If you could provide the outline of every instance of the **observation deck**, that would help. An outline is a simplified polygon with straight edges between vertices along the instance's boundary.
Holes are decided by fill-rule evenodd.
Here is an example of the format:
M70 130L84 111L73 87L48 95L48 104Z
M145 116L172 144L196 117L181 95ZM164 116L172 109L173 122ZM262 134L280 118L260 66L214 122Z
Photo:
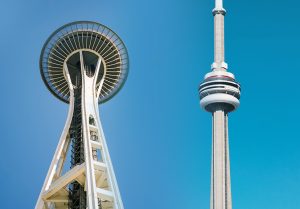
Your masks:
M76 88L76 84L80 75L80 63L79 52L82 52L85 61L86 67L92 75L99 58L101 59L101 64L96 86L99 88L101 80L103 82L98 101L99 103L103 103L112 98L121 89L125 82L128 74L129 67L129 63L127 50L124 44L117 34L107 27L99 23L88 21L77 21L65 25L58 29L48 38L42 50L40 58L40 71L45 84L52 94L62 101L68 103L70 100L70 93L68 84L64 70L64 65L67 64L73 86Z
M239 100L240 100L241 89L240 84L236 82L235 78L233 74L225 71L214 71L206 74L205 79L200 85L198 90L200 98L200 104L205 110L209 112L213 112L217 109L222 109L227 112L231 112L238 108L240 104Z

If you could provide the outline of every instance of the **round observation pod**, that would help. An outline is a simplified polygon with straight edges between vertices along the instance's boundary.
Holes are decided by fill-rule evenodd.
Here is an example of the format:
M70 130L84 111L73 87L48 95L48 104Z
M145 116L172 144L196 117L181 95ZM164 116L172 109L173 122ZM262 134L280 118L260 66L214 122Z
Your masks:
M47 40L42 50L40 58L40 71L44 82L51 93L64 102L69 103L70 99L70 93L68 83L64 71L64 64L69 64L69 72L73 86L78 72L78 66L79 52L81 51L86 60L88 60L91 68L95 67L95 61L97 58L101 59L101 65L97 80L97 86L99 87L101 79L103 82L99 97L99 103L103 103L110 99L121 89L125 82L128 74L129 67L129 63L127 50L124 44L117 34L107 27L99 23L88 21L78 21L64 25L53 33Z
M224 112L229 112L233 111L239 107L240 102L239 102L241 91L240 84L236 82L233 74L228 72L222 71L214 71L207 74L203 83L201 83L199 87L200 104L206 111L213 112L219 109L226 111Z

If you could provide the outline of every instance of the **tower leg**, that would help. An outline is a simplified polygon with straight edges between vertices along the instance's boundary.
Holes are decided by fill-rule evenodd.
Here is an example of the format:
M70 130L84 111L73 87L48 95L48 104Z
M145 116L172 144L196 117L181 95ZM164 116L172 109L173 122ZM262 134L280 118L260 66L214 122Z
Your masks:
M48 207L48 203L43 200L43 193L49 189L51 184L60 177L62 172L63 166L65 162L68 149L70 144L70 140L69 131L71 125L73 113L74 111L74 104L73 97L74 95L73 86L69 84L71 84L71 80L69 75L67 71L66 74L66 78L67 76L70 92L70 105L68 113L67 121L64 128L54 155L49 169L45 180L41 191L38 198L37 202L35 206L35 209L47 209Z
M72 84L67 64L65 64L65 71L70 87L70 109L67 123L48 173L44 186L42 190L37 204L36 209L68 209L124 209L114 173L105 139L100 122L98 109L99 93L103 83L100 80L100 86L96 86L101 64L101 60L99 56L96 67L86 64L84 58L84 52L79 52L80 62L80 70L77 75L76 79L73 79L74 84ZM61 171L71 139L72 141L71 170L62 175Z

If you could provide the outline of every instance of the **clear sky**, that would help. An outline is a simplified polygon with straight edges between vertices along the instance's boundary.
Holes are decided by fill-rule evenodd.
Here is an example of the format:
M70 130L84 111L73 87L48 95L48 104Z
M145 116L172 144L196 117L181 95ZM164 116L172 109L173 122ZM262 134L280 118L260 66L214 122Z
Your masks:
M213 57L213 0L113 0L109 1L97 0L33 1L11 0L1 2L0 13L1 24L0 43L1 100L0 105L0 123L1 127L0 164L1 187L0 192L1 209L32 209L35 204L64 124L66 120L68 106L55 98L44 85L39 73L39 55L45 41L52 32L64 24L77 20L90 20L99 22L112 28L123 40L128 48L130 59L130 73L124 88L111 100L100 107L100 114L125 207L127 209L209 209L211 144L211 115L200 109L197 88L205 73L209 72ZM224 5L228 12L226 19L226 60L231 70L242 85L241 108L230 115L230 146L233 201L233 209L300 209L300 157L299 106L300 102L299 81L300 73L299 60L300 38L299 16L300 2L296 0L275 1L269 0L248 0L230 1L225 0Z

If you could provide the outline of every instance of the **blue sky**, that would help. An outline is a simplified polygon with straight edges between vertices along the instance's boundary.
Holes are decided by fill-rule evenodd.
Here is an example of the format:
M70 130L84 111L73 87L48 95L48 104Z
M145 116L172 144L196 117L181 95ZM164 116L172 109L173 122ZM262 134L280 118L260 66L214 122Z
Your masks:
M209 209L211 144L211 115L200 109L197 88L205 73L209 72L213 57L213 19L211 12L214 0L155 0L149 1L141 0L85 1L73 0L57 1L11 0L1 2L0 64L2 96L0 106L1 144L0 148L1 180L0 200L2 209L30 209L34 206L67 116L68 106L53 97L44 85L40 76L38 63L40 52L45 41L54 30L66 23L77 20L90 20L99 22L112 28L123 40L128 48L130 59L130 73L124 88L111 100L100 107L100 114L125 207L127 209ZM229 71L233 72L242 86L241 108L230 115L230 145L233 203L233 208L250 209L299 209L300 205L300 156L299 107L300 99L299 86L300 68L298 64L299 59L300 39L299 17L297 12L300 8L300 2L295 0L276 1L266 0L250 0L229 1L225 0L224 5L228 12L226 19L226 59L229 65Z

